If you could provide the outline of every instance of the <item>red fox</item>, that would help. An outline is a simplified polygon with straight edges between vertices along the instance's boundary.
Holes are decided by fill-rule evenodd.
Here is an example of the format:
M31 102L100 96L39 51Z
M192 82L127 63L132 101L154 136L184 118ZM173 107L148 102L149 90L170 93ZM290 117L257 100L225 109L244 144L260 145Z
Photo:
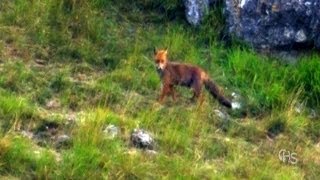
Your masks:
M165 96L171 95L173 100L176 101L176 97L175 86L177 85L189 87L193 89L193 95L192 100L198 99L200 97L203 85L204 83L205 88L209 91L211 95L219 101L223 105L229 108L232 108L232 104L228 99L223 96L218 87L209 77L207 73L199 67L188 64L178 63L168 61L168 50L157 50L154 47L154 60L156 64L157 71L159 74L162 82L162 86L160 94L159 101L161 104L164 100Z

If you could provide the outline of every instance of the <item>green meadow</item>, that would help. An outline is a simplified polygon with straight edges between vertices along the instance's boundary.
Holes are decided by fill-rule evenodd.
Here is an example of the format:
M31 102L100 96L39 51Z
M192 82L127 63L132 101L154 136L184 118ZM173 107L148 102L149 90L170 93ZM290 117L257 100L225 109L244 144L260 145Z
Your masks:
M279 57L259 53L241 41L224 35L225 29L221 6L212 8L200 27L192 27L186 23L180 1L174 0L127 0L1 0L0 5L0 179L265 179L320 179L320 58L319 51L314 50L301 54L295 64L288 64ZM191 90L184 88L178 88L179 96L177 102L173 102L169 97L163 105L157 102L160 89L160 80L153 63L153 47L168 49L170 59L200 66L217 82L227 97L240 102L241 108L237 110L228 110L221 106L207 91L203 91L206 100L202 104L191 102ZM129 143L130 134L134 128L141 128L151 133L156 142L155 155L133 147ZM47 124L58 128L58 132L50 133L66 134L71 138L67 146L59 147L47 135L40 143L34 138L27 137L26 132L39 135ZM110 123L119 128L119 134L114 138L108 138L104 130ZM296 157L283 162L279 158L279 152L285 149ZM228 118L221 118L216 111L228 114ZM236 94L238 98L233 98L232 94Z

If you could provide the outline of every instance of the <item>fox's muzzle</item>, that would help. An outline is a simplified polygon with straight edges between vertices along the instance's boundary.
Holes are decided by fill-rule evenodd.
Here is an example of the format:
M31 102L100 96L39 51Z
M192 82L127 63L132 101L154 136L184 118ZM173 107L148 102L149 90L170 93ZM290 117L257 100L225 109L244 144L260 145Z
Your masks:
M162 70L164 70L165 66L165 64L156 64L156 68Z

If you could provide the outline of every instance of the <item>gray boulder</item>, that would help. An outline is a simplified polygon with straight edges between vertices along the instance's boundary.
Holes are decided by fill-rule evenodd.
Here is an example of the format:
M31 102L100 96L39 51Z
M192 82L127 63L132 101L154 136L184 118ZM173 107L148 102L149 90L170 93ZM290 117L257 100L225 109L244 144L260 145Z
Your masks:
M199 25L204 16L206 15L209 9L209 0L184 0L185 11L185 15L187 20L190 24L195 26Z
M247 42L256 48L285 49L296 47L308 47L315 46L320 49L320 0L225 0L225 13L227 21L227 28L230 33Z

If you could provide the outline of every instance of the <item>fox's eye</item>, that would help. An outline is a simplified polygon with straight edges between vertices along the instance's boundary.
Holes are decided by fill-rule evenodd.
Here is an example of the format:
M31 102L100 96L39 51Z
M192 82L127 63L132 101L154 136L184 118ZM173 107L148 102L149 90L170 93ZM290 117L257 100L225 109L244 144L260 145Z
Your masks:
M165 60L160 60L161 63L165 62L163 61Z

